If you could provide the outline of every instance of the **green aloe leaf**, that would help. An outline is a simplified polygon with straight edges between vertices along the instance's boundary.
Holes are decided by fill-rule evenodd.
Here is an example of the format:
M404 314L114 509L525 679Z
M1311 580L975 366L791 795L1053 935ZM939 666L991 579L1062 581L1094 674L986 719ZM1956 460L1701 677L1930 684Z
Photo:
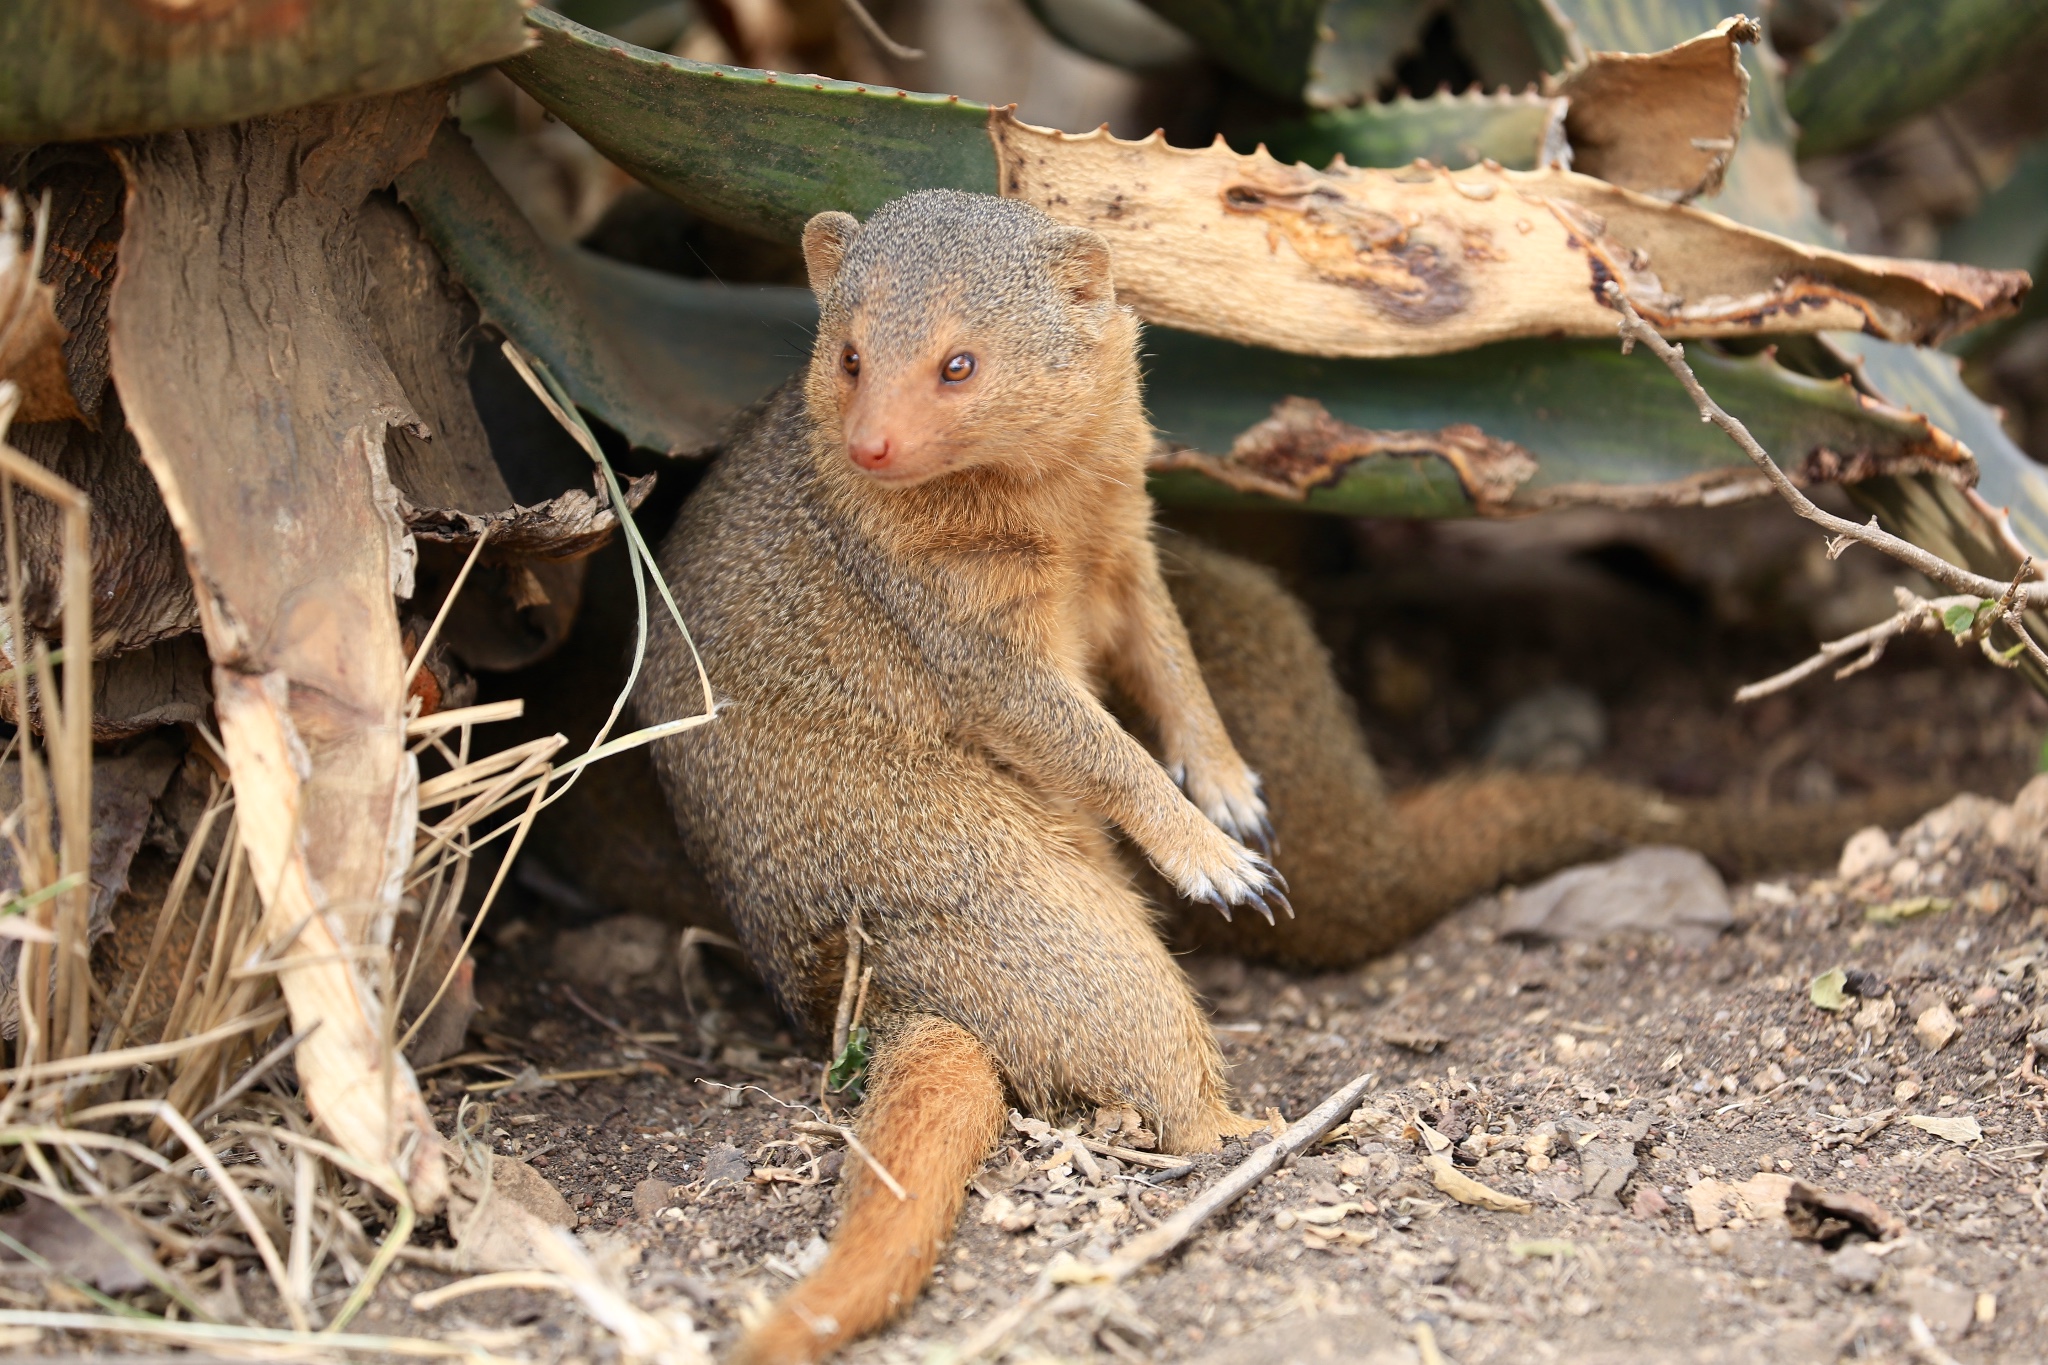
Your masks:
M1222 456L1285 399L1314 399L1337 421L1363 429L1429 432L1463 423L1524 453L1535 466L1504 503L1509 509L1610 501L1630 504L1711 497L1750 469L1736 448L1703 424L1663 369L1647 354L1624 356L1610 343L1518 342L1448 356L1394 361L1323 360L1240 346L1162 328L1146 330L1147 405L1163 437L1175 444ZM603 319L656 385L692 383L698 393L734 412L801 367L808 354L816 310L807 290L786 288L734 289L652 272L573 249L559 257L580 298ZM1795 375L1766 356L1738 359L1700 351L1694 358L1708 384L1795 465L1824 452L1846 459L1909 460L1928 440L1922 424L1861 402L1849 385ZM1352 464L1331 487L1312 489L1300 503L1246 494L1191 468L1158 474L1154 489L1168 502L1289 505L1357 515L1463 516L1478 510L1455 469L1440 456L1403 454L1375 455Z
M1200 51L1188 36L1138 0L1024 0L1027 6L1049 32L1068 46L1096 60L1134 70L1155 70L1187 62Z
M1811 155L1847 150L1951 98L2006 62L2031 40L2048 33L2048 0L1876 0L1844 21L1789 81L1786 92L1789 108L1802 127L1800 152Z
M579 280L562 266L459 131L444 122L425 157L399 176L398 193L444 261L475 299L487 320L549 366L577 402L639 447L674 452L700 449L710 440L726 408L705 398L695 374L666 372L651 377L633 348L623 346L581 293Z
M221 124L329 99L385 93L430 82L518 53L526 41L520 0L304 0L300 3L152 4L107 0L11 0L0 7L0 142L79 140Z
M1430 0L1144 0L1152 8L1194 39L1209 57L1270 97L1325 106L1339 106L1370 98L1391 75L1399 58L1414 47L1425 23L1439 7Z
M1324 168L1340 155L1353 166L1394 167L1422 159L1453 167L1471 166L1487 158L1511 169L1534 169L1539 163L1556 102L1531 93L1439 95L1419 100L1403 96L1387 103L1368 102L1352 108L1315 111L1301 118L1248 128L1231 142L1243 149L1262 141L1276 158Z
M528 16L539 43L500 68L538 101L625 170L711 220L774 239L795 241L808 217L831 208L864 213L915 189L952 188L993 194L998 190L995 152L988 131L989 107L958 99L694 62L631 46L540 8ZM762 91L779 87L780 98L762 99Z
M1980 201L1974 214L1945 230L1941 240L1941 256L1946 259L1993 268L2033 269L2048 252L2048 139L2032 145L2018 160L2008 178Z

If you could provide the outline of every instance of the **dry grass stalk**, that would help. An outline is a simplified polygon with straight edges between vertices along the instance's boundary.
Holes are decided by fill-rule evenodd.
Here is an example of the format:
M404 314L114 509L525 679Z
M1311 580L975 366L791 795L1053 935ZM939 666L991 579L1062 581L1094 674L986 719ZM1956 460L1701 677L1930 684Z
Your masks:
M22 896L0 910L0 934L24 948L13 983L21 1027L0 1078L0 1183L53 1201L130 1261L180 1323L73 1283L108 1315L11 1311L4 1326L109 1332L220 1351L285 1346L305 1350L489 1359L474 1348L341 1332L372 1296L412 1235L422 1175L438 1162L438 1141L404 1060L394 1013L424 959L334 922L352 908L325 904L306 860L301 798L308 770L278 674L216 673L220 738L199 736L236 780L216 783L175 870L136 974L112 1000L90 978L90 510L83 496L0 442L0 526L6 549L5 645L20 714L42 718L40 736L25 726L9 752L22 771L22 807L0 817L22 876ZM414 944L444 941L465 904L471 859L495 839L507 844L462 945L472 945L537 814L591 761L710 720L709 679L703 713L611 739L609 723L586 753L560 764L560 735L474 758L474 727L521 715L517 701L403 718L408 767L437 759L444 770L415 786L397 891L418 906ZM13 507L19 488L56 501L65 513L64 639L58 652L27 635L20 608L23 575ZM636 1357L695 1362L705 1358L687 1318L643 1314L598 1279L586 1256L564 1246L548 1271ZM238 1243L260 1263L293 1330L252 1325L231 1278ZM632 549L645 635L649 552L586 425L548 400L603 470ZM454 980L459 952L412 1027L425 1020ZM203 1290L197 1278L206 1262L223 1261L221 1292ZM0 382L0 439L19 397ZM296 1066L299 1094L275 1083L287 1059ZM171 946L190 932L181 964ZM280 1038L288 1016L303 1026Z

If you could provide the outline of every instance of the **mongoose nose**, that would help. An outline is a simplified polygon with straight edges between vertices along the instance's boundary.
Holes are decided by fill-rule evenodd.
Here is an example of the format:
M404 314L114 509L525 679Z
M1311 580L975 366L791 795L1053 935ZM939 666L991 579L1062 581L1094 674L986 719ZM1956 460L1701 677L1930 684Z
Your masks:
M859 437L848 442L849 455L857 466L867 470L877 470L889 463L893 451L891 439L888 435Z

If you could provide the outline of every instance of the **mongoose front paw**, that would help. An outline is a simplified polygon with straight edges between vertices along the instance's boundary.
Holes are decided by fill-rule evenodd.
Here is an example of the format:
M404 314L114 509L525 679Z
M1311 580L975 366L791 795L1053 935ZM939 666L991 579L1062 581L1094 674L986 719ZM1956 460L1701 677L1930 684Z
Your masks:
M1212 905L1229 922L1233 905L1251 905L1271 924L1275 921L1274 908L1276 904L1292 918L1293 910L1285 894L1286 881L1266 858L1212 828L1197 855L1160 861L1160 868L1184 898Z
M1174 773L1187 796L1213 824L1237 841L1270 856L1272 831L1258 776L1231 753L1227 762L1190 762L1174 765Z

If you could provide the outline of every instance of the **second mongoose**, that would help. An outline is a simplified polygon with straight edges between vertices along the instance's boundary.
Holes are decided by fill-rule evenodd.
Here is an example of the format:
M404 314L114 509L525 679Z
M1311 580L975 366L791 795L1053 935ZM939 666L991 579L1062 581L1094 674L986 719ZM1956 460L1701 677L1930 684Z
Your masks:
M739 1344L743 1362L811 1361L895 1315L923 1285L1012 1101L1048 1117L1095 1105L1136 1108L1167 1152L1200 1152L1256 1125L1232 1111L1211 1027L1156 923L1163 908L1206 906L1174 931L1255 955L1338 964L1390 946L1473 892L1632 841L1738 843L1743 831L1649 792L1591 778L1493 778L1436 787L1405 803L1389 802L1305 614L1263 571L1190 542L1160 552L1143 479L1153 436L1142 407L1135 316L1117 304L1105 241L1013 201L929 191L887 204L865 223L831 212L808 223L803 250L821 315L810 365L740 424L663 547L662 564L721 696L716 722L659 746L654 760L689 853L782 1005L815 1032L829 1032L855 912L873 976L865 1008L877 1042L859 1136L910 1197L898 1198L864 1164L850 1161L843 1218L826 1259ZM648 720L693 708L695 670L680 634L657 624L638 705ZM1267 797L1237 745L1273 767L1284 862L1325 869L1296 919L1266 858ZM1838 810L1781 833L1804 851L1870 817ZM1143 742L1104 709L1110 694L1123 698ZM1160 884L1151 898L1133 884L1132 853ZM1228 684L1221 716L1204 674Z

